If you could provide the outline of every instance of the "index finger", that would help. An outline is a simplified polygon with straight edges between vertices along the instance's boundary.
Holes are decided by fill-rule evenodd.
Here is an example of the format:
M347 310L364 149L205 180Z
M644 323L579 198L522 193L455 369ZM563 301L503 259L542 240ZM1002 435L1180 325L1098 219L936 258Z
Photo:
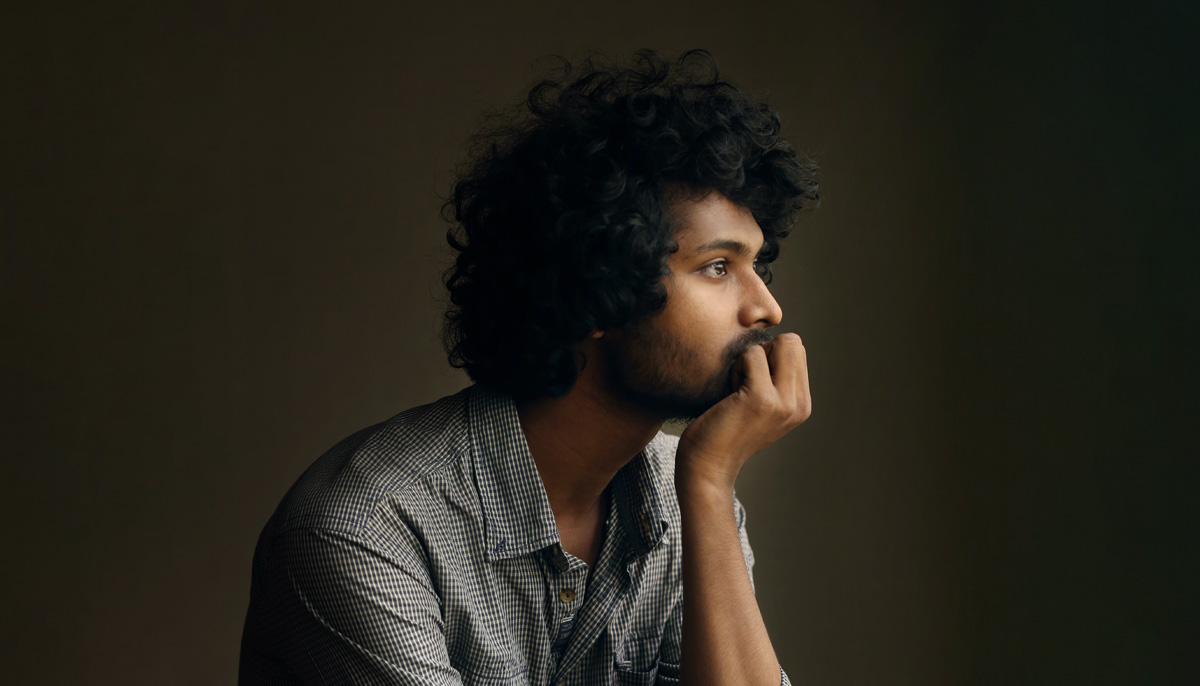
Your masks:
M789 332L780 334L770 341L771 346L768 352L768 361L775 388L779 395L780 399L790 404L799 402L799 398L797 394L799 370L803 366L802 362L804 351L801 339L797 334ZM801 380L800 385L807 386L806 380Z
M757 344L749 346L742 354L734 371L740 376L739 390L749 395L766 397L773 393L773 386L768 355L764 345Z

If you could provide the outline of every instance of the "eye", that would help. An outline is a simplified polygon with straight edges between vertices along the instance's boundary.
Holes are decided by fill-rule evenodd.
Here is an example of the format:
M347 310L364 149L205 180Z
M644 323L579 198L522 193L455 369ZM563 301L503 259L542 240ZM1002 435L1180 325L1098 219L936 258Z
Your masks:
M705 266L700 270L704 274L716 278L724 277L727 273L727 263L724 259Z

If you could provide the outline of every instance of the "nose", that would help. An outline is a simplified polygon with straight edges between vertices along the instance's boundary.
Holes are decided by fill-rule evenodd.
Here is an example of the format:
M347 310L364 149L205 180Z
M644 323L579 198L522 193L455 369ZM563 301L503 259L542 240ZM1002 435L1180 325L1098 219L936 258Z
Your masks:
M782 320L782 310L765 283L759 278L747 279L749 285L741 312L742 324L748 328L763 323L766 327L777 326Z

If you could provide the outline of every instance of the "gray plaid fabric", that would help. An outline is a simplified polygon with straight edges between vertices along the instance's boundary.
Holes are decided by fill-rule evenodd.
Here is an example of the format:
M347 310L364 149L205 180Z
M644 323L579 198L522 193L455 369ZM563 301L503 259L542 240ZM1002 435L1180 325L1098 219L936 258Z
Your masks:
M589 584L587 565L561 548L555 520L511 400L475 386L366 429L342 441L313 464L292 487L262 532L254 557L250 605L242 638L240 684L555 684L584 686L678 683L682 608L680 515L673 485L673 461L678 438L661 433L614 478L604 541ZM753 565L741 504L734 502L747 570Z

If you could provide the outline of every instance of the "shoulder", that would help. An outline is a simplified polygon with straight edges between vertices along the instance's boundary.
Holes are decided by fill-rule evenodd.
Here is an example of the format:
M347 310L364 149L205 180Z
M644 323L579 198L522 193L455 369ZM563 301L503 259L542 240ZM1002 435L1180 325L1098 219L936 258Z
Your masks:
M646 447L646 453L653 470L660 474L670 482L673 483L675 468L675 460L680 437L660 430Z
M446 472L459 467L470 449L466 407L467 392L463 391L429 404L407 410L382 423L365 428L342 440L316 460L299 478L284 498L272 519L274 532L279 533L298 528L317 528L359 535L380 503L436 481Z
M674 482L676 458L679 436L659 431L647 446L644 451L647 470L653 481L654 489L658 495L661 503L666 509L666 514L670 521L677 522L679 517L679 506Z

